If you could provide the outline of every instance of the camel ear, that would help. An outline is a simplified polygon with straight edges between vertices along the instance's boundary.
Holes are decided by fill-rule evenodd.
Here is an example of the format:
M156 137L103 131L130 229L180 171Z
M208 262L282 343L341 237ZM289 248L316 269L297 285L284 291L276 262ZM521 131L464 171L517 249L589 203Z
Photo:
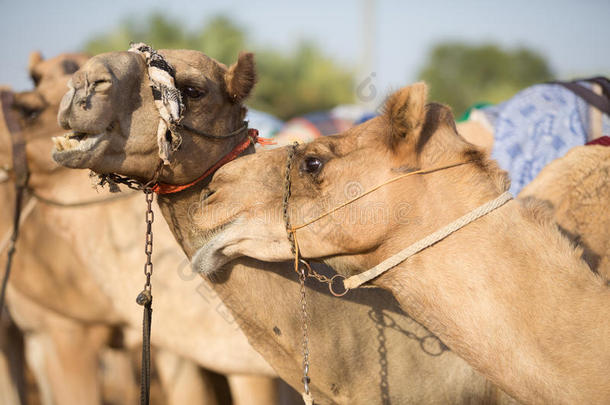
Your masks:
M236 103L241 102L249 95L256 81L256 75L254 57L253 53L247 53L241 52L237 62L230 66L225 74L225 79L227 92L232 101Z
M38 51L34 51L29 54L28 68L29 74L36 86L40 80L41 73L37 71L36 67L39 63L43 61L42 54Z
M390 129L388 136L388 144L392 150L402 141L405 140L416 143L422 129L425 120L426 110L426 104L428 92L426 84L421 81L412 85L404 87L398 91L389 96L385 104L384 110L384 114Z

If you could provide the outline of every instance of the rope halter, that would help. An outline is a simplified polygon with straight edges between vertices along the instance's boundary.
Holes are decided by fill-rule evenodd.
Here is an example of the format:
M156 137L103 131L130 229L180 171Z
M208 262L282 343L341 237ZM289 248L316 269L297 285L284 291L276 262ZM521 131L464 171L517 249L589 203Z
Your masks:
M512 195L507 191L497 197L479 206L433 233L428 235L378 264L370 269L347 278L341 275L336 275L331 278L326 278L320 281L328 284L330 292L336 296L343 296L351 289L357 288L381 275L417 253L438 242L470 223L502 206L512 199ZM310 220L298 225L291 225L287 212L291 186L290 170L292 165L292 160L295 154L296 144L289 150L286 171L284 202L284 219L293 255L295 256L294 263L295 270L298 274L299 265L302 261L297 236L297 231L308 226L387 185L404 178L416 175L423 175L469 163L469 161L455 163L428 169L422 169L399 175L383 182ZM335 284L343 280L342 287ZM313 277L320 279L314 272Z

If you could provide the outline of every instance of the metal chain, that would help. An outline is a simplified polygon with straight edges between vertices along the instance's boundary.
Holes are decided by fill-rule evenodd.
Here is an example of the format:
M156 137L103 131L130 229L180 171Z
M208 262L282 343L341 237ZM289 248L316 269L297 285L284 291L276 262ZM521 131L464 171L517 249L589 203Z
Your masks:
M146 261L144 267L144 272L146 279L143 290L137 295L136 302L143 306L142 347L141 382L140 405L150 405L151 351L151 347L150 343L152 318L152 290L151 279L153 272L152 254L153 250L153 231L154 213L152 209L152 204L154 200L154 193L153 188L158 182L164 164L163 160L159 160L158 164L150 181L145 184L137 180L113 173L105 174L97 174L92 172L91 175L99 178L98 185L103 186L108 184L111 192L120 192L118 184L123 184L133 190L138 190L144 192L147 205L146 214L146 228L145 247Z
M119 191L112 188L119 184L123 184L132 190L136 190L140 191L144 190L144 184L137 180L123 176L114 173L102 174L97 174L92 172L90 175L99 177L99 185L103 187L107 184L110 186L110 191Z
M303 360L302 364L303 368L303 381L305 394L310 395L309 382L310 384L309 369L310 365L309 362L309 354L308 323L308 318L306 294L305 286L305 282L307 275L305 268L301 266L301 270L299 275L300 283L300 288L301 298L300 296L302 319L302 348Z
M288 211L289 207L289 201L291 194L291 177L290 177L293 159L299 143L295 142L289 147L286 165L285 180L284 182L285 186L283 200L283 217L285 222L287 234L291 247L291 251L293 255L297 256L295 241L295 236L292 229ZM300 270L295 269L300 278L301 272L305 272L305 277L310 277L327 284L331 293L336 296L344 296L348 291L343 285L342 281L345 277L341 275L337 274L330 278L317 272L304 260L300 259L299 261L306 266L306 270L300 267ZM333 286L336 281L341 281L341 286L338 291Z
M144 268L144 273L146 277L145 290L151 291L151 278L153 271L152 255L153 247L153 231L152 227L154 220L154 213L152 209L152 205L154 198L154 192L150 189L144 190L147 205L146 218L146 231L145 246L146 262Z
M290 218L288 212L289 205L289 201L291 194L291 179L290 177L293 158L296 153L298 143L294 142L289 148L288 152L285 175L285 187L283 199L283 215L285 223L289 241L291 245L291 250L293 255L296 255L296 248L293 235L291 231L291 225Z
M303 377L302 381L304 386L304 396L311 398L310 390L309 386L310 382L309 371L310 366L309 361L309 355L308 322L307 303L306 298L305 281L308 275L308 271L310 267L306 262L302 261L307 267L299 266L295 269L299 277L300 283L300 295L301 311L302 331ZM291 251L296 257L297 253L294 237L291 230L290 219L288 212L289 201L291 194L291 183L290 178L292 163L298 145L295 141L288 150L285 178L285 186L283 202L283 215L289 240L291 245Z
M146 216L146 230L145 247L146 261L144 267L144 272L146 279L143 290L136 299L136 303L143 306L143 333L141 379L141 392L140 401L141 405L148 405L150 400L150 387L151 365L150 357L151 351L150 342L150 338L152 318L152 292L151 277L153 273L152 252L153 254L153 231L154 213L152 209L152 205L154 198L154 193L150 187L143 188L147 205Z

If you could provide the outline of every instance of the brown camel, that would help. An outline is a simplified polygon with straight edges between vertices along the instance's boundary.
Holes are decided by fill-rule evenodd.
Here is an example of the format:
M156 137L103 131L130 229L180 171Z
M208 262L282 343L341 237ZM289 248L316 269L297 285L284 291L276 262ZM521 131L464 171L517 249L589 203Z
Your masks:
M141 241L144 227L143 202L135 194L113 202L82 207L57 207L38 201L22 226L9 293L9 308L26 336L27 359L34 370L46 404L99 404L100 398L98 361L108 333L102 329L115 325L131 328L136 336L141 325L141 312L134 299L143 286L142 266L144 255ZM166 226L157 223L155 235L155 258L157 265L154 281L162 293L155 301L155 320L166 327L154 329L153 343L159 354L156 368L164 385L168 403L217 403L210 381L201 379L198 365L228 376L235 404L274 403L277 397L275 383L270 379L275 373L251 347L216 295L208 294L209 288L189 275L187 262ZM32 91L15 94L15 112L19 114L27 143L28 162L31 170L30 187L41 197L65 202L100 201L108 198L107 193L93 191L87 172L61 168L51 160L52 137L60 131L56 122L57 111L70 74L89 58L82 55L64 55L46 61L34 56L31 72L38 86ZM8 234L14 197L12 180L2 185L2 237ZM10 139L6 129L0 132L0 166L11 165ZM121 403L134 403L137 393L123 394ZM126 387L133 378L130 368L119 384ZM0 262L4 263L6 256L3 251Z
M378 289L358 291L345 300L336 300L323 288L314 284L308 294L311 376L312 392L317 404L448 403L459 404L511 402L511 399L490 385L450 352L445 352L443 344L398 309L390 295ZM54 141L59 145L53 157L63 165L76 168L90 167L100 173L114 172L144 181L149 180L159 163L157 133L159 118L151 91L144 59L138 54L123 52L95 56L72 77L72 88L62 103L58 121L72 133ZM274 264L242 259L232 263L214 278L211 293L217 294L230 310L251 343L289 384L302 392L300 288L288 264ZM169 50L160 52L175 70L177 86L184 96L185 112L181 123L202 133L223 136L242 126L245 110L242 103L252 89L254 74L252 54L242 54L236 64L228 68L198 52ZM245 130L224 139L217 139L180 128L182 143L160 173L159 181L170 184L185 184L196 178L246 138ZM159 196L158 203L175 236L188 256L192 257L207 239L208 224L199 221L205 211L199 204L206 180L181 192ZM157 317L152 330L166 327ZM157 288L155 301L164 293ZM246 153L255 152L251 146ZM92 87L85 84L100 83Z
M372 281L375 285L392 292L402 308L446 342L448 346L484 375L522 402L534 404L606 404L610 402L610 321L610 290L602 278L590 271L577 249L561 234L544 204L531 199L510 201L401 262ZM324 260L343 275L361 278L361 273L503 193L508 187L507 175L482 153L458 135L450 109L437 103L426 104L427 88L422 83L401 89L388 98L384 115L339 135L297 147L292 160L289 219L292 226L314 222L294 232L302 257ZM288 260L294 256L281 213L287 183L285 177L288 149L284 148L238 159L218 170L205 193L206 210L201 222L208 224L208 233L193 262L203 273L212 274L225 262L244 255L267 261ZM326 216L319 215L346 201L346 185L359 185L360 198ZM400 175L404 176L368 194L363 192ZM607 221L607 211L598 219Z

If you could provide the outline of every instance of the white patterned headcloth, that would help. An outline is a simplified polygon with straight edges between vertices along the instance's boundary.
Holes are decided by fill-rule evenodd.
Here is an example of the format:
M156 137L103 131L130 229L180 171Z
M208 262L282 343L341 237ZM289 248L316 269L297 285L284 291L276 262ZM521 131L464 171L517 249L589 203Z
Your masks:
M159 155L165 165L169 165L172 153L180 147L182 140L181 135L177 132L177 128L182 118L184 109L181 93L175 86L175 70L166 60L151 47L143 43L131 43L129 52L137 53L144 56L148 67L148 74L156 107L160 115L159 123L157 133L157 138L159 149Z

